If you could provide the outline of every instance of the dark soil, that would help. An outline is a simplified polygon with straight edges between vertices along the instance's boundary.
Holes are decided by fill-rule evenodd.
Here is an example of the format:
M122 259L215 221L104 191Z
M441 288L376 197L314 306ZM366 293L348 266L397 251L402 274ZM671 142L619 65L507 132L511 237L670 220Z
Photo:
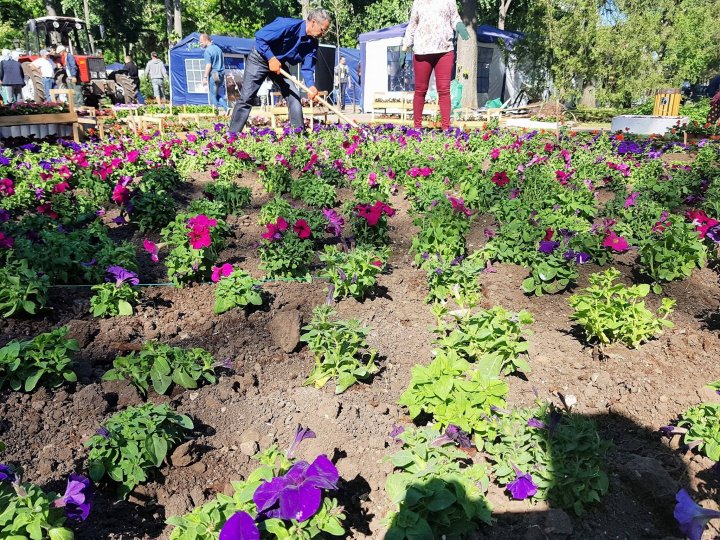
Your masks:
M78 539L168 538L165 517L184 513L230 487L230 481L245 477L255 466L248 453L276 442L286 447L298 423L313 429L318 437L302 443L298 456L308 460L323 452L335 461L343 480L338 494L349 513L349 538L383 538L382 519L390 508L383 486L392 466L384 459L395 450L387 436L394 424L410 421L395 403L409 382L411 366L431 361L433 315L425 302L425 274L412 267L408 249L414 231L406 202L397 196L391 202L400 212L391 220L393 249L389 272L379 278L381 294L365 301L343 300L336 307L341 318L357 318L372 329L368 342L382 355L381 372L368 384L357 384L340 396L334 395L332 383L322 390L302 386L314 359L300 343L291 354L280 348L278 332L290 334L298 329L271 329L271 322L285 312L298 310L304 325L313 307L326 301L325 283L270 282L263 285L272 300L268 307L246 313L237 309L219 316L213 314L214 292L210 284L178 289L166 286L143 287L143 302L132 317L100 320L89 317L89 290L74 288L54 288L50 310L39 317L0 322L0 345L14 338L25 339L66 323L83 348L77 358L78 385L54 391L40 389L33 394L7 393L0 396L0 438L8 445L2 461L22 466L27 480L62 491L67 473L84 470L85 442L111 413L142 401L130 384L99 381L115 357L154 339L184 347L201 346L220 359L231 358L234 370L223 372L218 384L167 396L149 395L153 402L168 402L195 421L193 459L176 456L176 466L165 465L155 480L137 489L127 501L117 502L112 487L100 489L91 517L78 528ZM683 484L710 496L717 493L717 478L709 460L684 454L656 432L692 404L719 398L703 384L719 378L720 287L717 274L708 268L696 272L689 280L667 286L666 293L677 300L674 328L638 349L608 347L603 358L582 341L570 322L569 293L532 299L522 294L520 284L526 273L521 267L498 265L495 272L481 275L484 306L501 305L513 311L527 309L536 317L530 344L531 374L509 380L511 406L529 406L539 397L560 403L560 396L577 398L575 410L597 420L601 436L615 442L609 457L610 493L585 516L578 517L541 505L513 502L495 486L489 494L497 524L482 531L482 538L532 539L553 538L661 538L681 535L672 518L674 495ZM248 215L230 219L233 235L219 262L233 262L260 278L256 246L261 231L256 216L264 199L251 176L241 181L257 191ZM161 266L152 265L141 247L142 237L126 225L116 233L130 237L138 246L142 283L166 281ZM475 223L468 241L472 250L482 244L488 221ZM632 254L619 257L616 266L629 279L632 273ZM596 267L586 266L578 286L583 287ZM197 175L192 196L199 196L205 176ZM652 297L650 305L657 308L660 299Z

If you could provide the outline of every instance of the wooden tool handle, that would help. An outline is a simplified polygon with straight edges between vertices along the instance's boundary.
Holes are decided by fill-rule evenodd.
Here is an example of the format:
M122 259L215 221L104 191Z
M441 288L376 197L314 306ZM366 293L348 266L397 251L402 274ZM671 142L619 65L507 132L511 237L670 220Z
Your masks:
M358 127L357 123L353 120L348 117L336 107L328 102L320 96L315 97L319 102L327 107L332 111L340 118L353 127ZM281 68L280 74L307 92L310 91L303 83L287 72Z

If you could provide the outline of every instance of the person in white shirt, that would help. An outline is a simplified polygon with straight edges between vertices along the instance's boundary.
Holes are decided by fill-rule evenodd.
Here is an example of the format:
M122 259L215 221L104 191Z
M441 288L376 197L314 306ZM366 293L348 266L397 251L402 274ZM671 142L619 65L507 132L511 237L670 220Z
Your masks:
M54 63L50 60L48 51L44 49L40 51L40 57L32 61L31 64L39 69L42 80L46 102L50 102L50 91L54 86L55 79L54 78Z
M268 78L266 78L261 85L258 93L260 97L261 101L261 106L266 107L270 105L270 94L273 84L273 82Z

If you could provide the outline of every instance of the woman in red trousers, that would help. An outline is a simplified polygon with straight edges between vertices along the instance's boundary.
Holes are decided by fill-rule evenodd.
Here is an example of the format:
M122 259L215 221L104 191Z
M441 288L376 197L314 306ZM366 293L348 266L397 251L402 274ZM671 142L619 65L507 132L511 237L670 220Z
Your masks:
M411 14L402 44L403 51L413 46L413 64L415 75L415 90L413 102L414 127L418 128L422 127L422 113L432 71L434 70L439 101L442 128L446 131L450 126L450 85L454 60L453 36L455 30L463 40L469 39L469 34L458 13L455 0L414 0Z

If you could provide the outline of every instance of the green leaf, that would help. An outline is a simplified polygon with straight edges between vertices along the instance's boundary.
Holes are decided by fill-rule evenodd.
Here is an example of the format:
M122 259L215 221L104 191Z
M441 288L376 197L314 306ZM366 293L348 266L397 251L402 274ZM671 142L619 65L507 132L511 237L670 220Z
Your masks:
M44 370L37 370L27 377L25 381L24 386L25 391L29 392L33 390L36 386L44 373Z
M168 452L168 442L162 437L156 436L152 436L148 441L149 444L146 446L152 457L153 463L156 467L160 467Z
M118 300L118 316L129 316L133 314L133 309L132 305L128 302L124 300Z
M74 540L74 533L69 529L62 527L57 527L49 530L48 533L50 540Z

